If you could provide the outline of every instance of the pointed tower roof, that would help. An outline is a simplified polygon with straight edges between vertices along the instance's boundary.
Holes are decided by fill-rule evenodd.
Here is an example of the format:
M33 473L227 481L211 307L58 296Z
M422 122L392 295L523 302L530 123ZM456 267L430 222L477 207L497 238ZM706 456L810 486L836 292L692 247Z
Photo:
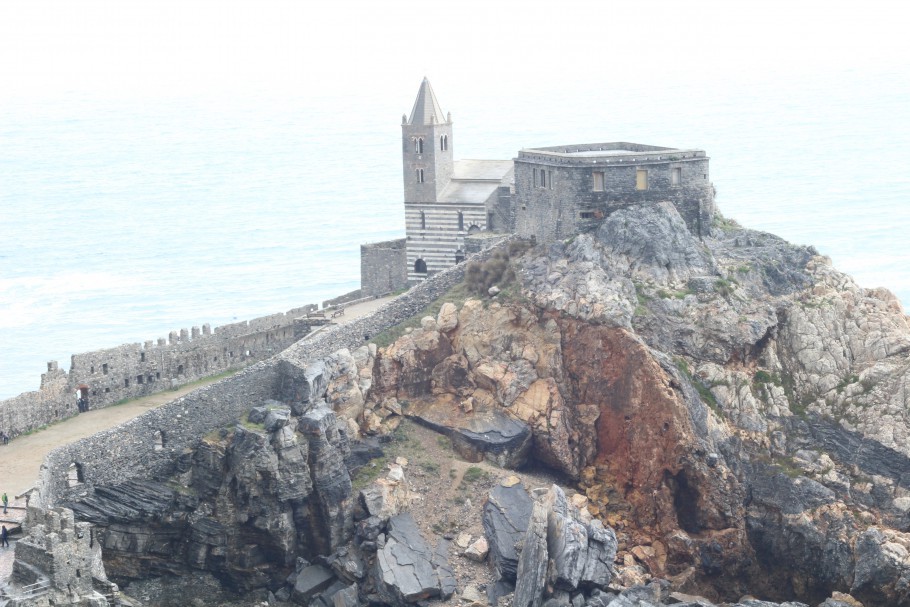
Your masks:
M408 123L412 125L422 124L423 125L447 123L446 117L441 108L438 102L428 79L424 77L419 89Z

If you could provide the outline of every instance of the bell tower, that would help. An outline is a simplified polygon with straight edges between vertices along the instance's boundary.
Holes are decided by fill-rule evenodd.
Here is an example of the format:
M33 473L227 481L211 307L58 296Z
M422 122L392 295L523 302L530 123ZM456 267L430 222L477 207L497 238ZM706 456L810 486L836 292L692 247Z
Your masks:
M402 115L402 144L404 195L405 203L431 203L438 202L441 194L448 184L453 174L453 147L451 115L444 115L428 80L424 78L421 84L410 117Z

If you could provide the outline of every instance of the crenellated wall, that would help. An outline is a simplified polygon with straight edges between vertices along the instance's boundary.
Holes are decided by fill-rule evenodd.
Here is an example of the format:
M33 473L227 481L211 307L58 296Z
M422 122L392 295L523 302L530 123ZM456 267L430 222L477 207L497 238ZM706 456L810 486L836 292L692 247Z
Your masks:
M102 408L124 400L148 395L267 358L282 350L304 334L310 328L297 320L318 307L312 304L280 313L218 327L213 332L208 324L172 332L165 338L72 355L69 373L59 369L56 361L49 361L47 372L42 375L40 388L0 402L0 429L12 437L78 413L77 397L85 396L89 409Z
M466 264L460 264L438 274L394 299L374 312L296 343L278 355L253 365L230 377L194 391L183 397L144 414L120 426L55 449L46 457L37 488L37 500L40 505L53 506L70 493L78 493L91 485L115 484L136 477L157 478L174 470L182 454L207 434L235 424L251 408L280 395L280 366L282 361L289 361L299 367L326 357L342 348L355 349L373 337L419 313L453 286L463 280ZM489 258L499 247L494 247L483 251L473 258L481 260Z

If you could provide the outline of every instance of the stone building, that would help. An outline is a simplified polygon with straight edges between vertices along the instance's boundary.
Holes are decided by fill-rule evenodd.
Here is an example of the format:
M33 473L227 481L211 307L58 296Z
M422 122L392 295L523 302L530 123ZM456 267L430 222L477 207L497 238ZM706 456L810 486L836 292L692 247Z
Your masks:
M119 588L107 579L101 556L101 545L91 524L84 522L75 522L72 510L61 508L47 510L29 507L26 524L27 535L16 543L10 586L0 595L0 604L7 604L11 607L40 607L48 605L63 605L98 607L120 604Z
M520 235L535 238L539 243L560 240L594 229L613 211L635 203L672 201L692 233L700 237L709 232L714 212L714 190L709 178L708 158L703 150L670 148L622 142L613 142L528 149L521 150L515 160L514 231Z
M704 150L671 148L623 142L585 144L521 149L514 160L455 160L452 115L444 114L428 80L423 78L411 114L402 116L402 154L406 239L362 246L361 269L363 295L379 295L413 284L466 258L465 239L479 232L513 233L535 238L538 243L554 242L596 228L612 211L638 203L672 201L692 233L700 237L709 233L714 211L714 189L709 179L709 160ZM392 270L405 257L406 275Z
M513 162L502 160L453 160L454 142L451 114L444 114L428 80L423 78L410 116L402 116L402 148L408 284L413 284L464 259L464 239L466 235L509 222L508 214L502 214L501 209L509 203Z

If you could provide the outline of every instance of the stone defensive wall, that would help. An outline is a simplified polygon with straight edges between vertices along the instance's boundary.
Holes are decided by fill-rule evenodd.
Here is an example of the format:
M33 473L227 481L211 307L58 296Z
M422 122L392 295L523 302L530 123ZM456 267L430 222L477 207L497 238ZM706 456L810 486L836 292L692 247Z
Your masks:
M194 391L179 399L143 414L124 424L56 449L47 456L41 470L35 499L44 507L56 506L68 496L82 492L92 485L112 485L135 477L156 478L177 470L182 456L190 451L198 441L209 434L234 425L253 407L279 396L282 377L282 367L288 363L300 367L319 360L343 348L353 350L363 345L371 338L419 313L448 290L463 280L466 264L462 263L435 275L370 314L298 341L278 355L252 365L232 376ZM469 259L486 260L497 250L499 245L482 251Z
M77 414L79 410L78 398L85 398L89 409L103 408L122 401L155 393L225 371L236 369L269 357L284 349L310 329L304 318L317 307L312 304L280 313L218 327L213 332L208 324L172 332L165 338L73 355L68 373L59 368L56 361L49 361L46 373L42 374L40 388L0 402L0 429L12 437Z

